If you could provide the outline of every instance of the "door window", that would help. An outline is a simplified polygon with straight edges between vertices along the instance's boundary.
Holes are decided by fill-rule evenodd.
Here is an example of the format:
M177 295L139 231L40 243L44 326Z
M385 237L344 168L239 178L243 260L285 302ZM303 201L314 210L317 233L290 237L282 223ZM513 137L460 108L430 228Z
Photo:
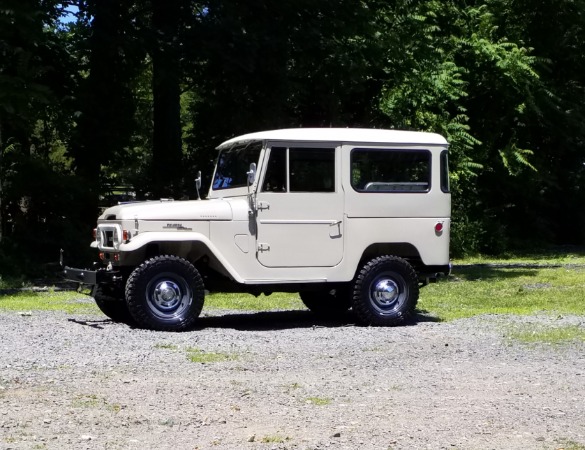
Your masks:
M272 147L262 188L263 192L335 192L335 148L294 148Z

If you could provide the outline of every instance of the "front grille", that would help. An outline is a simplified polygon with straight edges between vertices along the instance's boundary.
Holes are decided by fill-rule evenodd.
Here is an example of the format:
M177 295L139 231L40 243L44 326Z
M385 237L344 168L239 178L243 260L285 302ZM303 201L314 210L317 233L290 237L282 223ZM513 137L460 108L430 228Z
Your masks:
M113 248L114 246L114 231L110 230L106 230L104 233L105 238L104 245L106 247Z
M97 230L98 240L98 248L101 250L117 250L121 242L122 232L120 224L98 224Z

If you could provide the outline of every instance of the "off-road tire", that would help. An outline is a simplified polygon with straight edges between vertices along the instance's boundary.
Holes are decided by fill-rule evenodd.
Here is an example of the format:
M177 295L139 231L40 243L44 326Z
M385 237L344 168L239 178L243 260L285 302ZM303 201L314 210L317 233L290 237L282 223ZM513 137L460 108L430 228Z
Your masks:
M175 256L157 256L146 261L136 268L131 274L126 284L126 299L130 313L140 327L162 331L180 331L188 329L193 325L199 316L204 302L204 286L202 277L194 266L185 259Z
M405 260L395 256L386 255L374 258L365 264L359 272L355 280L352 299L352 306L358 322L363 325L380 326L392 326L402 324L408 320L415 310L419 295L418 277L412 266Z
M112 286L97 285L93 287L92 295L98 308L109 318L114 322L130 324L131 326L134 322L124 298L124 294L123 290Z
M304 305L312 312L319 317L324 318L338 318L348 311L352 307L351 287L345 286L341 286L333 289L326 289L314 291L303 291L299 293L301 299Z

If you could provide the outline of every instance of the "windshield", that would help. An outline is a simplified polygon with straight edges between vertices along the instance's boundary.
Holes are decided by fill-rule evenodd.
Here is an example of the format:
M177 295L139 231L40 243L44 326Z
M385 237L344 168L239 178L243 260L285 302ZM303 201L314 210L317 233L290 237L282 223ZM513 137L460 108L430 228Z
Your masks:
M258 164L259 155L262 148L262 142L258 141L243 143L237 143L232 146L221 151L218 158L217 166L212 186L214 190L219 190L223 189L247 186L247 173L250 169L250 163Z

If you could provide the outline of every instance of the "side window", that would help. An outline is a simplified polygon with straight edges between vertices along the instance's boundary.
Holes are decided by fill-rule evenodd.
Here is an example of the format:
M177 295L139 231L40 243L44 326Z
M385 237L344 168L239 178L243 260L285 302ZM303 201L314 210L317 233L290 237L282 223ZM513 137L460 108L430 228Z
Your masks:
M445 193L449 193L450 191L449 173L448 158L448 153L446 150L441 153L440 163L441 165L440 171L441 179L441 190Z
M335 192L335 148L289 148L290 192Z
M430 190L431 172L431 152L424 150L371 149L363 149L357 148L352 150L351 157L351 182L354 189L359 192L426 192Z
M287 190L286 172L287 168L286 161L287 149L282 147L271 147L270 154L262 189L262 191L269 192L286 192Z

